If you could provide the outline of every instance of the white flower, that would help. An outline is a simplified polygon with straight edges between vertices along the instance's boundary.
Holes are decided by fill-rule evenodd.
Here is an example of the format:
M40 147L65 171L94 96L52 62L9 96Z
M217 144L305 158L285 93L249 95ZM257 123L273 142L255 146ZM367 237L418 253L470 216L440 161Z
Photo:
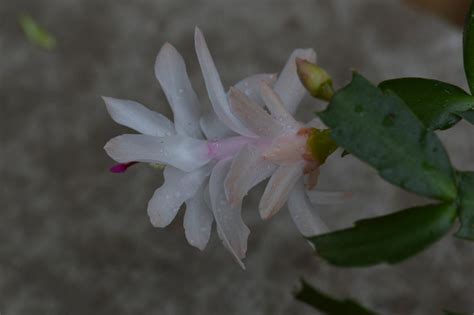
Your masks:
M148 205L148 213L153 226L164 227L171 223L182 204L186 203L184 222L186 238L190 244L202 250L207 245L214 219L219 236L241 266L247 249L247 241L250 231L241 218L241 201L251 188L271 176L258 208L263 218L268 218L282 208L287 200L291 216L303 235L313 235L325 231L325 226L315 214L304 189L303 176L305 169L317 174L319 164L305 158L307 134L305 125L296 121L292 116L306 92L297 76L295 58L299 57L314 62L316 57L313 50L296 49L276 81L275 75L265 74L254 75L239 82L226 93L201 31L196 27L195 36L195 48L213 111L205 114L187 75L184 60L173 46L165 44L158 54L155 66L155 73L173 111L174 124L165 117L135 102L110 98L104 98L109 113L116 122L142 133L123 135L112 139L104 147L110 157L122 164L116 170L122 171L135 162L157 163L166 165L164 172L164 184L156 190Z

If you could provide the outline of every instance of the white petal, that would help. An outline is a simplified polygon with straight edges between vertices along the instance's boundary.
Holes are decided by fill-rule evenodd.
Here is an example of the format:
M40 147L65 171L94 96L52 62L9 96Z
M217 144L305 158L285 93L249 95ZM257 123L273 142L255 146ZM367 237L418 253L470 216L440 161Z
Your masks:
M161 49L157 57L155 65L155 75L160 83L171 107L173 112L176 131L180 134L198 138L202 137L199 124L199 120L201 113L201 106L195 92L192 87L186 71L186 67L183 58L173 46L166 42Z
M308 197L312 204L320 204L324 205L331 204L338 204L346 202L349 198L353 197L351 192L337 191L327 191L311 190L306 192Z
M237 134L227 127L224 123L220 121L215 112L211 111L202 116L200 120L200 125L203 132L207 139L213 140L222 139L228 137L234 136Z
M206 246L210 238L213 220L214 220L212 212L204 200L204 193L205 185L201 184L195 195L186 201L186 211L184 217L184 226L186 239L188 240L189 244L203 250Z
M241 260L244 258L247 248L247 242L250 231L242 219L241 214L241 205L235 206L231 206L227 200L224 189L224 181L231 164L231 159L219 161L213 169L211 174L209 187L210 197L213 212L219 234L226 248L230 250L237 262L244 268L244 266Z
M296 132L302 127L287 110L282 101L279 95L266 83L262 83L260 87L261 89L261 95L264 102L269 111L274 118L281 123L286 131L291 132Z
M305 125L306 127L311 128L316 128L321 130L323 129L327 129L327 125L326 127L319 117L315 117L307 123Z
M302 162L298 164L289 166L279 166L277 170L274 172L267 185L263 195L260 201L259 208L260 214L263 219L267 219L274 215L282 208L287 200L289 194L295 184L302 175L303 173L303 167Z
M243 93L237 89L231 88L229 93L231 110L235 117L249 130L255 134L262 137L271 136L277 136L283 132L283 126L263 109Z
M263 158L264 159L260 159L255 167L254 172L254 179L253 183L249 189L249 190L257 185L261 182L268 178L274 173L278 166L278 165L275 164Z
M192 172L184 172L173 167L167 166L164 171L164 182L162 186L155 191L153 196L149 201L147 211L153 226L158 227L164 227L170 224L175 217L181 205L187 200L194 196L203 182L209 176L209 168L202 168Z
M261 154L255 146L247 145L239 151L239 152L234 158L229 172L224 183L225 191L230 204L235 205L241 203L243 199L251 189L270 176L276 170L277 165L263 158Z
M184 136L155 137L146 135L136 135L126 134L112 139L106 144L104 148L110 157L120 163L124 163L134 161L152 163L157 163L170 165L187 172L194 170L206 164L210 160L208 156L208 150L206 141L198 140Z
M252 186L254 182L256 168L261 156L256 147L251 145L246 145L237 153L232 162L230 170L228 173L224 182L225 192L228 200L231 205L236 205L240 204L242 200Z
M300 135L285 134L281 136L273 138L270 146L267 146L263 154L265 158L277 164L282 165L291 165L300 162L302 158L306 151L307 141L307 137Z
M234 87L240 90L261 106L263 106L263 102L260 96L259 84L263 82L272 86L276 80L276 75L272 74L258 74L246 78L238 82ZM201 128L207 139L220 139L237 135L236 133L230 129L219 119L214 111L207 113L201 118L200 123Z
M212 209L212 206L210 198L209 185L209 181L205 186L203 191L204 195L203 198L206 205L209 209Z
M316 213L306 195L304 185L302 177L296 184L289 196L288 201L288 208L291 216L294 222L302 235L307 237L316 235L324 233L329 230L321 219Z
M280 96L289 113L294 114L306 91L297 74L296 62L296 58L304 59L314 63L316 62L316 53L311 49L296 49L290 56L284 68L280 74L274 88L275 92Z
M246 136L256 136L244 127L232 114L230 110L226 94L215 65L213 61L203 35L199 28L196 28L195 33L195 47L199 62L203 75L206 87L213 109L221 121L228 127L239 134Z
M160 137L167 135L175 134L175 130L172 122L164 116L156 112L150 110L141 104L134 101L118 99L109 97L103 97L107 110L114 121L120 124L135 130L143 134Z
M276 74L256 74L243 79L233 86L242 92L246 95L253 101L260 106L264 106L264 104L260 94L260 86L263 82L269 86L273 86L277 78Z

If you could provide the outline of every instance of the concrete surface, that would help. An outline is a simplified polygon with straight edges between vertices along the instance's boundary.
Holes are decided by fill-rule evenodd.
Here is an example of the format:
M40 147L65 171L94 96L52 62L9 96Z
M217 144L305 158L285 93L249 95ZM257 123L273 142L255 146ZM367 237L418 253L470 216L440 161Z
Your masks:
M315 257L284 211L269 222L258 219L255 203L262 190L261 185L245 202L245 218L252 230L245 273L234 263L215 235L203 254L186 244L180 217L167 229L152 229L145 211L148 200L162 181L161 173L141 164L122 175L109 174L108 168L112 163L101 149L108 139L125 131L108 117L99 95L135 99L170 116L170 111L153 73L154 58L164 41L172 42L187 59L189 72L201 99L207 102L193 46L193 29L196 24L203 29L225 84L230 84L247 75L259 72L278 72L294 47L313 47L318 51L320 63L333 75L338 86L345 84L351 75L349 69L356 69L375 82L399 76L425 76L465 85L463 77L460 31L432 17L423 16L392 1L301 0L297 1L269 0L258 1L104 0L17 0L0 2L0 240L0 311L1 315L40 314L283 314L316 314L313 310L293 300L291 293L301 275L328 292L340 296L351 296L383 314L440 314L443 307L466 312L474 312L473 245L449 236L417 257L398 265L358 269L340 269L331 267ZM322 188L353 190L357 196L347 204L320 208L332 228L348 226L355 219L393 211L422 201L380 180L373 171L351 157L332 158L323 170ZM474 169L473 127L463 123L442 135L456 166L465 169ZM59 39L59 47L53 52L43 51L26 41L18 27L18 15L30 13ZM322 106L309 100L301 115Z

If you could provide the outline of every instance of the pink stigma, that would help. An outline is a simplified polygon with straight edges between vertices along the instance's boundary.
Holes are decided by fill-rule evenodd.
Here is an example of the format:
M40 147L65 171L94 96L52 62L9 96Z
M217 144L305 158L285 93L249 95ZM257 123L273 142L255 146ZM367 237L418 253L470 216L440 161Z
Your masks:
M138 163L139 162L134 161L132 162L124 163L120 163L115 165L110 168L110 172L115 173L123 173L131 166Z

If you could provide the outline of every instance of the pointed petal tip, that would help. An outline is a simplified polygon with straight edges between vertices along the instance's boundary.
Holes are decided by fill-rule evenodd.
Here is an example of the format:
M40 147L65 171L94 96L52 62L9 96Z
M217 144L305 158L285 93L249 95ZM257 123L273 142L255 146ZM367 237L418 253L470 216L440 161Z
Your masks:
M102 99L105 104L106 108L109 113L109 114L113 119L114 112L121 109L125 107L123 103L127 101L125 100L112 97L105 96L101 96Z
M232 99L233 99L241 93L240 90L239 90L233 86L232 85L229 89L228 94L229 92L229 98Z
M194 38L195 46L195 50L199 51L202 53L209 50L207 46L207 41L206 43L205 37L202 31L199 27L196 26L195 29ZM198 55L199 57L199 52Z
M104 146L103 148L110 157L111 155L111 153L115 145L116 139L117 137L110 139Z
M195 44L195 45L199 45L197 44L200 43L204 41L204 36L201 30L197 25L195 28L194 36Z
M166 64L167 64L172 60L174 60L174 56L178 55L179 57L179 53L177 50L173 45L168 42L165 42L160 49L157 55L155 62L155 74L158 78L158 69Z
M230 250L233 258L245 272L246 268L246 267L244 263L243 264L243 259L247 258L246 257L246 248L244 249L242 249L238 252L233 251L235 250Z
M308 61L313 63L316 62L317 55L316 51L312 48L308 48L304 49L301 49L301 50L305 55ZM300 58L303 59L305 58Z
M207 245L203 244L193 243L188 240L188 243L192 246L196 248L201 251L201 252L205 250L206 246Z
M200 28L198 27L200 26L195 26L195 37L197 34L201 34L202 36L202 32Z
M310 61L304 58L297 57L296 56L295 61L297 67L298 75L301 70L302 72L302 68L307 65L309 64L313 64Z
M278 212L273 209L270 209L266 206L259 206L259 213L262 220L268 220L270 219Z
M167 59L170 54L176 50L170 43L166 42L161 46L161 47L157 55L155 62L155 71L157 70L156 68Z
M177 53L177 49L170 43L169 42L165 42L162 46L157 56L157 60L158 62L158 57L162 56L166 54L172 54Z
M114 106L115 104L115 102L113 102L117 99L116 98L105 96L101 96L101 98L105 104L106 108L109 109L109 108Z

